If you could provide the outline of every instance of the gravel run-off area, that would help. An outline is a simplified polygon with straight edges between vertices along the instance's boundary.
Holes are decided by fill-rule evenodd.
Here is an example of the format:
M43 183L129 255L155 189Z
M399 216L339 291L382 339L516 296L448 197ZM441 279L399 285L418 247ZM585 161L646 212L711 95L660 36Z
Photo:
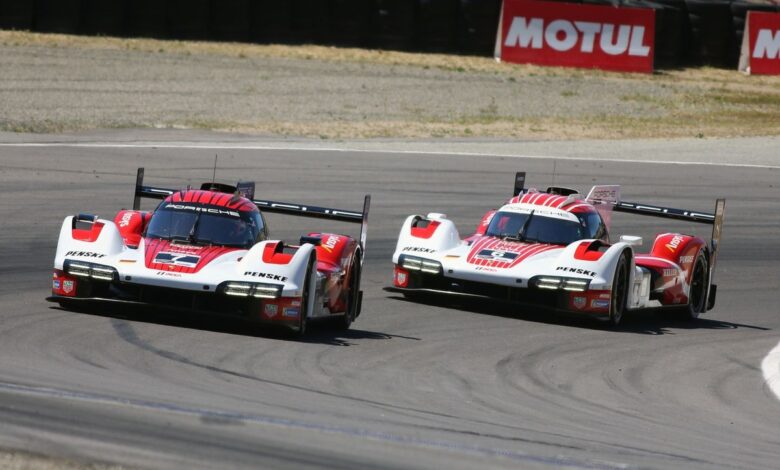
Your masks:
M229 131L263 135L338 138L397 137L401 138L488 137L539 139L706 137L762 136L780 134L780 77L748 76L732 70L696 69L659 72L653 75L625 74L498 63L489 58L342 49L316 46L272 46L64 36L0 31L0 104L0 131L44 133L109 128L184 128Z

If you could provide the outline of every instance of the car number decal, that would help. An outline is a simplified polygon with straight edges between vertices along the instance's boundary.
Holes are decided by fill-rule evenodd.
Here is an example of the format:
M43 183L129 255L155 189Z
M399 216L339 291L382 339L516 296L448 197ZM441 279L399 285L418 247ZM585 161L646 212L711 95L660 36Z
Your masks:
M154 259L154 263L167 264L195 268L200 260L200 256L191 255L191 254L159 252Z

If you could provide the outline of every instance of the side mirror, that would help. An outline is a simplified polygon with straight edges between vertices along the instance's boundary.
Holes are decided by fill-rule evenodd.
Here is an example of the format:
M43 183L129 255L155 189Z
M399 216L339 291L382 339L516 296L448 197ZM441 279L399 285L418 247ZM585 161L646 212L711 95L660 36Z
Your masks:
M628 235L621 235L620 238L620 242L622 242L626 243L631 246L642 246L643 242L643 241L642 237L638 236Z

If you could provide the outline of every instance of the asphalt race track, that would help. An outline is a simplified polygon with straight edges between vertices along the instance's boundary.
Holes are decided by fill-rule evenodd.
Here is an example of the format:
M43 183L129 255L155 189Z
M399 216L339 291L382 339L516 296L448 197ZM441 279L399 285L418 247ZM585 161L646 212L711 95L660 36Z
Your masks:
M679 165L573 160L556 162L540 159L402 153L136 147L0 146L0 216L0 449L19 449L61 458L153 468L490 468L606 468L763 469L780 467L780 404L761 374L761 361L780 340L779 168ZM148 184L177 188L211 179L214 154L219 154L218 179L230 181L256 179L258 197L358 210L365 193L373 194L363 285L365 293L363 314L346 334L320 323L304 342L236 321L107 308L87 313L67 312L43 300L50 292L50 271L60 224L64 216L85 211L111 218L119 208L131 206L135 169L144 165ZM587 191L593 183L620 183L626 200L711 212L716 197L727 197L726 221L718 271L718 305L703 318L690 324L650 313L630 315L617 331L590 319L554 317L545 312L488 304L418 304L382 290L391 280L390 258L402 220L410 213L447 212L464 234L470 233L484 212L509 197L516 170L527 170L530 186L545 187L553 182ZM656 232L681 229L705 235L709 227L617 214L612 233L642 235L648 248ZM354 226L270 215L271 235L293 241L307 228L358 232Z

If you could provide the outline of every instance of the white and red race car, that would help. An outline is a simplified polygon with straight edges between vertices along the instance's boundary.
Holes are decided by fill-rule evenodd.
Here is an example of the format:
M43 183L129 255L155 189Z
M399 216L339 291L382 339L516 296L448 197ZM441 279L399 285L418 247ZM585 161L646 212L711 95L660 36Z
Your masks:
M362 294L360 287L370 196L366 196L362 212L254 199L254 183L240 183L236 186L205 182L200 189L176 190L143 186L144 169L138 169L133 210L120 210L112 220L84 214L66 217L61 228L54 264L51 301L70 308L86 302L114 302L234 315L255 321L284 325L303 335L309 318L338 317L340 326L347 328L361 312ZM331 233L308 233L293 245L270 239L264 217L259 208L266 212L330 219L361 224L360 239ZM153 212L140 211L141 197L163 199Z
M445 294L499 299L549 307L555 310L588 314L607 319L613 325L619 324L626 311L647 308L675 308L686 318L695 318L715 305L716 289L713 279L726 201L718 198L714 214L689 211L620 201L620 186L594 186L585 198L570 188L552 187L543 192L524 189L525 173L516 174L514 196L499 209L487 211L473 235L462 240L454 224L444 214L412 215L403 224L393 258L394 267L393 286L386 289L411 297L423 294ZM710 244L698 237L679 233L658 234L648 254L634 252L642 243L641 237L623 235L616 244L610 242L608 231L613 211L668 218L714 225Z

